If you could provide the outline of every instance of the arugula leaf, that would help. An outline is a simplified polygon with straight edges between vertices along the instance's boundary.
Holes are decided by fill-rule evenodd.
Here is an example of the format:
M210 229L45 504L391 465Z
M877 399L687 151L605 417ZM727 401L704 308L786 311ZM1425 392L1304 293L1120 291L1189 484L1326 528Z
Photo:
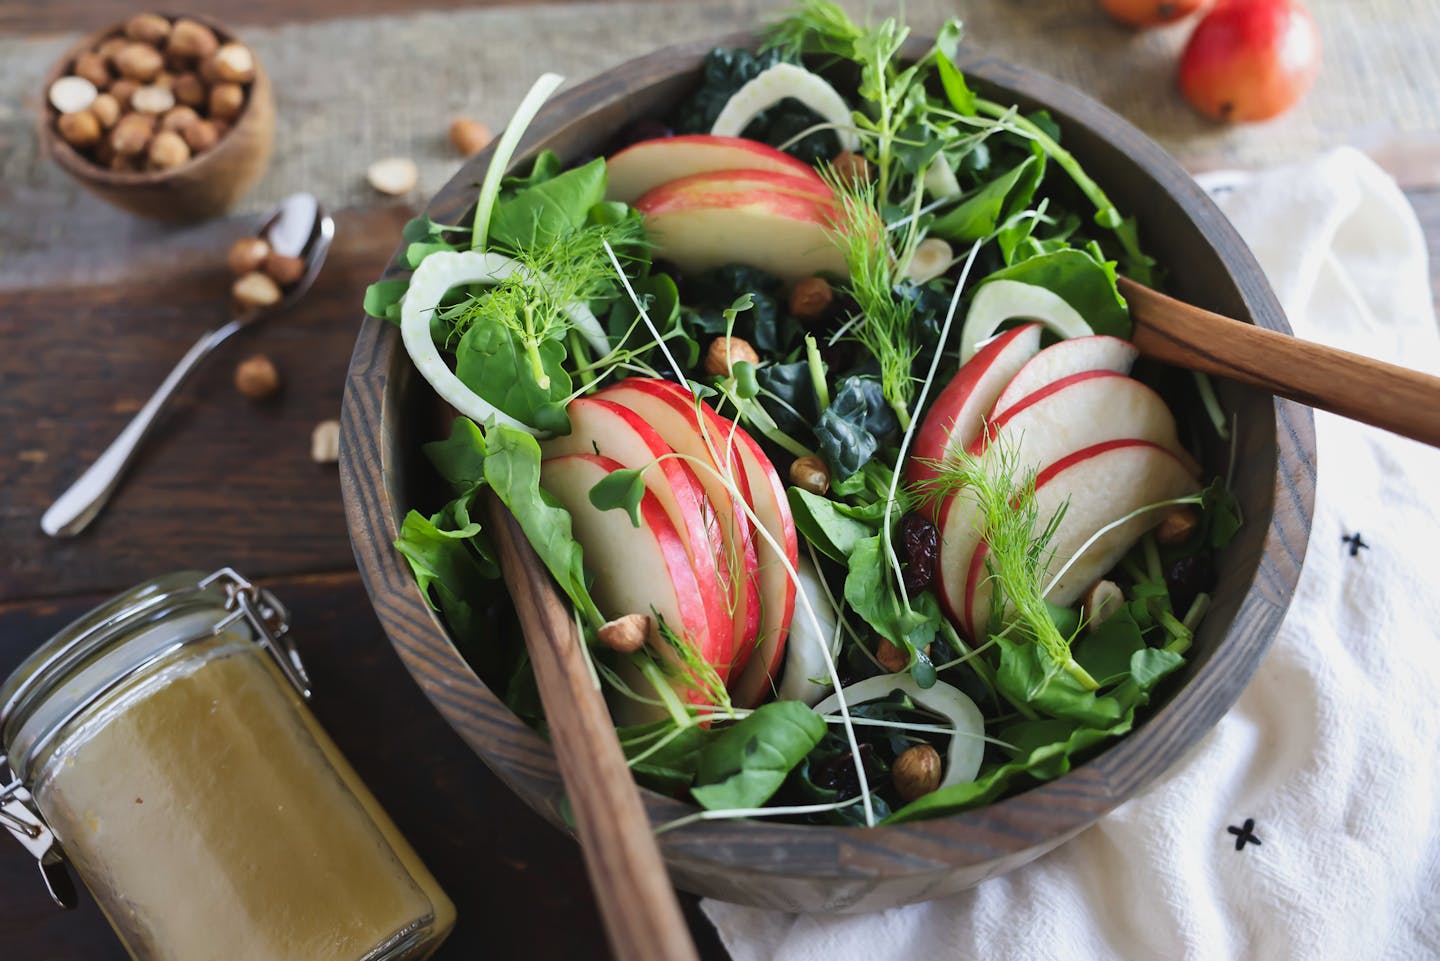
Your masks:
M467 417L457 416L452 423L450 434L446 440L431 442L423 445L422 449L433 466L456 494L464 494L474 490L485 483L483 466L486 448L484 435L478 426Z
M606 169L604 158L597 158L589 163L529 186L497 204L490 223L489 234L492 243L517 252L543 247L585 226L592 207L603 202L606 188Z
M984 282L1006 279L1045 287L1060 296L1083 316L1097 334L1107 334L1127 339L1131 336L1132 327L1127 304L1117 288L1114 262L1100 260L1085 250L1068 248L1029 258L990 274Z
M770 799L785 781L790 771L818 745L826 733L826 723L805 704L793 700L768 703L720 734L700 754L692 796L705 809L741 809L758 807Z
M539 487L541 454L538 442L529 433L497 423L488 428L486 434L488 452L484 462L485 479L519 523L527 539L561 588L576 606L585 622L597 629L607 621L590 597L584 572L582 549L574 537L570 515Z
M531 373L531 362L512 329L492 319L481 315L467 330L456 349L456 376L473 391L505 413L528 425L550 433L565 434L571 429L565 407L572 390L571 380L564 364L566 352L563 344L555 340L543 340L536 348L540 363L549 380L549 388L542 388Z
M1127 607L1112 613L1094 632L1076 641L1071 648L1075 658L1096 680L1102 688L1129 677L1132 656L1146 647L1140 629Z
M412 510L404 518L395 546L408 562L422 594L431 608L440 612L457 641L473 642L489 636L486 621L476 606L493 595L491 583L500 574L477 522L448 531L436 523L446 515L443 510L432 519ZM477 644L476 649L486 649L491 645Z
M962 73L953 61L952 55L942 51L936 55L936 65L943 89L950 104L957 113L966 116L974 116L976 107L976 96L969 88Z
M876 534L875 525L862 522L846 514L841 504L797 487L789 487L787 493L796 528L806 540L827 556L844 564L859 542Z
M1044 174L1044 153L1033 154L1006 173L990 181L952 210L932 223L929 230L932 235L959 242L968 243L989 237L1005 218L1028 206Z

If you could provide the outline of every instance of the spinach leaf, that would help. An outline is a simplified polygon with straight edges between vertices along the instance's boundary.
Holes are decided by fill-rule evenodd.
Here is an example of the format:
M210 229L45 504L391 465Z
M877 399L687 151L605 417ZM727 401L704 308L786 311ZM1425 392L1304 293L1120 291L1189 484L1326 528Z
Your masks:
M484 462L485 479L519 523L527 539L561 588L576 606L583 620L593 628L601 627L606 620L590 597L585 576L581 546L574 538L570 515L539 487L541 454L538 443L532 435L517 429L497 424L488 428L486 433L488 452Z
M597 158L589 163L525 188L496 204L489 230L492 243L516 251L523 251L543 247L585 226L591 208L605 200L606 170L603 158Z
M654 273L632 280L632 287L675 359L687 373L695 368L700 358L700 344L691 333L681 309L679 292L673 278L665 273ZM615 299L607 317L607 329L612 343L621 346L630 345L639 350L631 359L637 364L648 364L661 370L667 367L651 334L642 322L636 325L639 314L632 300L626 295ZM621 340L633 328L633 332L622 344Z
M678 729L669 718L646 725L620 728L617 732L632 772L638 781L654 789L675 796L689 788L694 780L701 753L719 734L718 730L694 724ZM654 748L663 741L663 746Z
M430 519L412 509L404 519L395 547L405 557L428 604L443 615L453 635L459 640L472 640L485 634L486 625L477 605L493 592L488 582L498 577L498 570L477 522L457 529L443 529L436 521L445 519L445 510ZM486 554L479 552L483 544Z
M1107 334L1128 339L1132 329L1128 308L1116 285L1115 262L1098 260L1092 253L1076 248L1068 248L1029 258L990 274L984 282L1006 279L1045 287L1062 298L1084 317L1096 334Z
M549 379L549 388L542 388L531 373L530 362L513 331L503 324L482 315L469 328L456 347L456 376L468 387L503 412L532 427L553 433L566 434L570 428L565 406L572 390L571 381L564 364L567 355L563 344L555 340L546 340L539 344L538 351L542 366Z
M422 449L433 466L456 494L465 494L484 484L485 438L479 427L467 417L457 416L452 423L450 435L446 440L431 442L423 445Z
M826 722L804 704L793 700L768 703L718 735L700 754L692 796L706 809L743 809L761 806L781 787L789 773L821 741L826 731Z
M867 524L846 515L839 503L796 487L789 487L787 493L796 527L803 537L824 554L844 564L860 541L875 536L875 524Z
M881 382L867 377L851 376L838 382L831 404L821 415L814 428L819 450L831 468L833 475L843 481L862 468L884 444L894 439L899 430L899 423L884 396Z
M378 281L369 285L364 295L363 308L367 315L380 319L389 320L398 324L400 316L400 300L408 289L409 278Z
M1004 219L1028 205L1044 174L1044 153L1033 154L1006 173L990 181L948 213L933 222L930 229L933 235L960 242L969 243L989 237Z
M1143 635L1127 607L1111 614L1095 631L1076 641L1071 648L1075 658L1097 682L1102 688L1129 677L1132 656L1145 647Z
M885 554L882 535L876 534L856 542L848 557L848 570L844 585L844 599L851 609L863 619L882 637L897 645L916 650L921 649L933 640L938 630L941 613L933 594L926 592L911 598L911 606L907 608L895 591L889 561Z
M538 185L554 178L562 172L563 165L558 156L552 151L547 149L537 155L529 174L524 176L506 176L501 183L502 195L507 196L514 192Z

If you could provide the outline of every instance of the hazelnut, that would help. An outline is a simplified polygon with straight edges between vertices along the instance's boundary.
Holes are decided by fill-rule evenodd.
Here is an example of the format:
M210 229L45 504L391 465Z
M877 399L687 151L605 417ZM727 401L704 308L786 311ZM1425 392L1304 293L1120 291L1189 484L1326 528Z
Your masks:
M1105 620L1124 605L1124 597L1122 591L1114 582L1102 579L1093 584L1082 597L1082 607L1088 630L1092 632L1098 629Z
M163 70L152 80L152 85L162 88L173 93L173 85L175 80L176 74L167 70Z
M97 52L92 51L80 54L77 58L72 73L89 81L100 89L106 88L112 79L111 74L106 58Z
M107 92L99 94L89 108L90 112L94 114L103 129L109 129L115 125L122 111L119 101L111 94Z
M1156 528L1156 540L1161 545L1178 545L1186 542L1194 535L1199 523L1199 516L1192 507L1181 505L1168 511Z
M200 118L193 108L186 106L175 106L165 112L160 119L160 131L173 131L182 133L188 127L198 122Z
M191 158L191 150L181 135L174 131L162 131L155 134L148 146L148 158L151 165L159 169L168 169L179 166Z
M887 672L892 674L899 673L907 669L909 665L909 657L905 651L887 639L881 638L876 650L876 659ZM927 658L930 653L931 645L927 644L923 650Z
M220 46L210 59L213 63L213 72L221 82L248 83L254 79L256 71L254 56L247 46L239 43L231 42Z
M649 615L637 614L629 614L622 617L609 621L598 630L597 637L601 643L621 654L633 653L644 646L653 628L653 620Z
M243 395L253 400L261 400L274 396L279 390L281 381L277 368L269 358L261 354L256 354L240 362L235 369L234 382L236 389Z
M117 103L121 105L122 109L128 109L131 96L139 88L140 84L133 80L127 78L115 81L108 89L108 93L116 99Z
M260 237L246 236L238 239L233 243L227 255L228 268L238 277L261 269L271 252L268 242Z
M213 58L206 58L198 63L195 67L196 74L202 82L208 86L221 82L216 70L216 65Z
M898 795L908 803L936 790L940 785L942 773L942 762L938 752L931 744L923 743L908 748L897 757L891 771L892 782Z
M157 47L164 41L171 30L170 22L163 16L152 13L142 13L129 18L124 27L125 36L133 40L143 42Z
M822 277L815 276L801 279L791 291L788 303L789 313L802 322L811 322L823 319L829 313L834 301L834 295L830 284Z
M704 363L704 370L709 375L727 377L731 376L734 364L744 361L756 366L759 361L758 354L748 342L741 338L721 336L716 338L710 343Z
M792 485L810 493L823 496L829 491L830 473L828 466L822 458L814 455L806 455L796 459L790 466L789 477Z
M923 284L943 275L955 260L951 246L943 239L936 237L930 237L921 241L916 247L906 268L906 277L914 284Z
M61 114L74 113L87 109L91 106L98 95L98 90L92 82L84 78L76 76L66 76L58 79L52 83L48 91L48 98L52 106Z
M233 298L243 308L252 309L269 307L279 302L282 296L279 286L267 275L258 271L253 271L239 277L234 283L231 290Z
M216 124L209 120L201 119L180 131L192 153L199 153L214 146L220 135Z
M130 39L122 35L116 35L106 39L97 47L95 52L103 58L108 66L113 67L119 51L129 44Z
M302 278L306 269L306 262L302 257L284 255L272 252L264 260L263 271L282 287L291 287Z
M835 174L842 183L853 184L865 183L872 179L871 165L863 155L847 151L841 151L831 162Z
M63 139L72 146L79 148L86 148L94 146L100 142L102 133L101 123L93 112L85 110L78 112L61 114L57 119L57 129Z
M151 138L154 126L154 118L143 114L132 113L122 116L110 133L110 142L117 155L126 156L137 155L144 151Z
M488 127L467 117L457 117L450 123L449 134L451 143L462 156L469 157L478 153L488 145L492 139L492 133Z
M408 193L415 188L418 180L418 170L413 160L401 156L379 160L371 164L367 170L366 178L371 187L380 193L392 196L400 196Z
M311 443L311 457L314 462L324 464L338 461L339 450L340 424L335 420L326 420L316 425L312 432Z
M155 47L140 42L130 42L115 55L115 66L122 77L142 83L149 83L160 73L164 66L163 57Z
M210 89L208 103L210 116L215 119L230 120L238 116L243 107L245 98L244 90L240 85L233 83L218 83Z
M214 32L208 27L191 19L179 18L171 27L166 45L166 51L176 57L197 60L203 60L212 56L219 47L219 41Z
M130 105L133 109L142 113L156 115L164 113L175 106L175 99L172 92L167 88L157 85L146 85L138 88L130 98Z
M208 93L206 85L201 81L198 75L192 72L184 72L176 75L172 84L171 89L177 103L194 108L202 107L207 101Z
M218 119L212 119L211 122L213 125L217 139L224 137L233 124L229 121Z

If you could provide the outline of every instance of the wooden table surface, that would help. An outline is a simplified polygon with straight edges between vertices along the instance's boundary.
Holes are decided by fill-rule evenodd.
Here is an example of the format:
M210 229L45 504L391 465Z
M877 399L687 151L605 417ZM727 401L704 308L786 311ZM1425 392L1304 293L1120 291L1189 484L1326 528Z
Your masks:
M122 490L89 532L72 540L49 540L37 526L44 507L106 445L197 335L225 318L223 252L233 238L255 230L255 218L224 219L185 233L183 242L109 255L147 263L143 271L116 270L32 288L0 262L0 397L7 418L0 449L0 677L65 623L120 589L165 571L230 565L267 583L293 610L295 634L315 680L315 711L460 907L460 922L436 961L476 958L591 958L604 956L604 940L576 846L520 804L459 740L420 694L387 644L354 569L334 469L309 460L309 431L321 420L337 417L363 287L382 271L409 211L403 206L379 204L337 213L337 241L316 287L290 315L244 335L196 378L141 454ZM0 956L9 961L118 961L125 956L93 902L65 915L52 909L29 857L0 837ZM0 0L0 32L84 30L131 13L133 4L119 0L57 0L38 9L26 0ZM290 2L263 0L234 13L220 0L194 0L187 8L219 10L237 24L407 9L403 0L315 3L296 11ZM280 398L258 405L239 396L229 384L235 361L257 350L273 357L286 383ZM1429 242L1433 277L1440 277L1440 184L1406 178ZM684 901L704 957L725 957L711 927L689 897ZM99 204L77 190L70 216L81 220ZM27 218L23 202L0 216Z

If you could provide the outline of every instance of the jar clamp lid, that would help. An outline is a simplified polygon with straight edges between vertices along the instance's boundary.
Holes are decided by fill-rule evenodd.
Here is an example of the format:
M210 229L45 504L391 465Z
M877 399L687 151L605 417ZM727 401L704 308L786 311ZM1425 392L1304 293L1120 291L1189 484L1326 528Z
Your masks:
M0 823L36 858L46 887L55 903L64 909L74 907L76 899L58 840L35 807L28 788L34 760L69 723L89 709L97 700L184 646L218 635L240 622L247 624L256 643L268 652L302 699L310 698L310 679L289 635L289 611L268 591L258 587L229 567L205 575L189 571L162 576L126 592L69 624L19 666L0 687ZM159 624L181 618L190 620L190 630L168 633L154 630Z

